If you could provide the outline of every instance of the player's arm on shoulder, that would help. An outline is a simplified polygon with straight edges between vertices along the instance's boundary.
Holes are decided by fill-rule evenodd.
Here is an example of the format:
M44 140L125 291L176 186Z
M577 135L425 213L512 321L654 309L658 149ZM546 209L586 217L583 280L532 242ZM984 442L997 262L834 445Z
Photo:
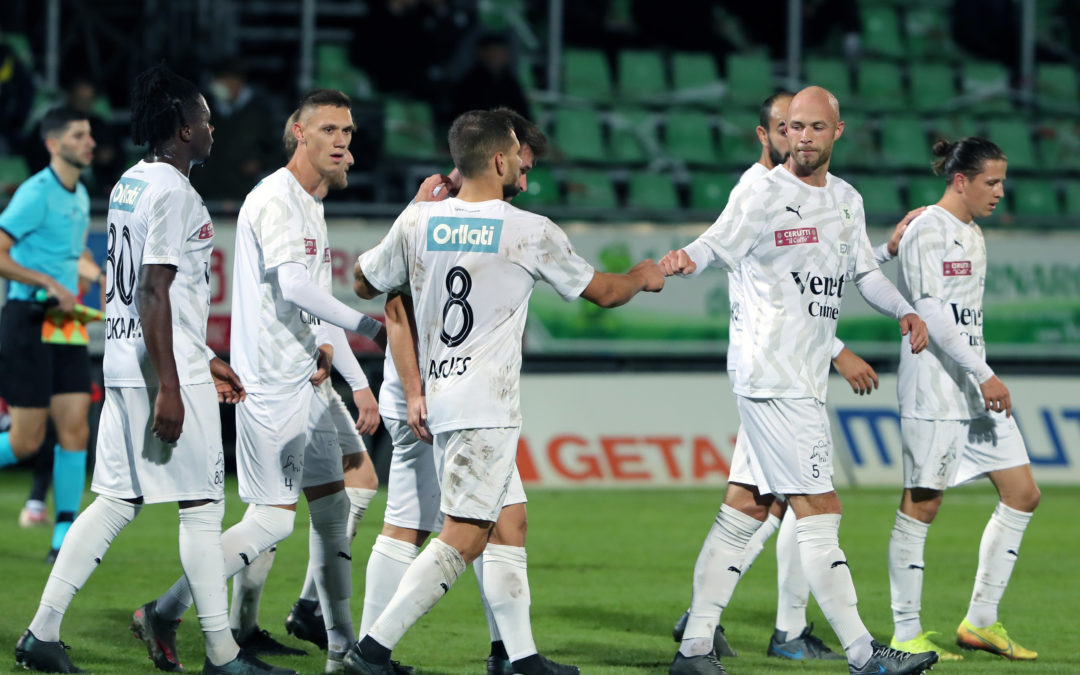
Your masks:
M171 304L169 290L178 270L170 265L148 264L141 267L136 298L147 354L157 374L158 390L155 402L152 430L159 439L167 443L175 443L181 434L184 418L184 408L180 393L180 384L173 351L173 329Z
M879 263L884 262L899 255L899 247L902 239L912 221L920 215L926 210L927 206L922 206L908 212L896 225L893 230L889 239L884 246L883 253L887 253L888 257L881 259L879 249L882 247L875 248L875 256Z
M594 271L592 279L582 292L580 296L601 307L610 308L625 304L639 292L658 292L663 289L665 278L664 271L650 258L637 264L626 273L618 274Z

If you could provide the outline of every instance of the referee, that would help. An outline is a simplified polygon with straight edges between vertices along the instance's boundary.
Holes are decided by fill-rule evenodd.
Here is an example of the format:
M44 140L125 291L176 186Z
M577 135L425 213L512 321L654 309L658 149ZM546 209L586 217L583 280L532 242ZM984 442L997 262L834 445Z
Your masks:
M48 561L52 562L78 510L85 481L90 379L87 346L43 344L41 334L45 307L34 299L37 291L43 288L63 312L74 309L79 278L92 282L102 275L86 246L89 218L89 196L79 179L80 171L91 164L95 144L86 115L66 105L48 111L41 122L41 134L50 156L50 165L21 184L0 217L0 276L9 279L7 301L0 315L0 392L10 408L11 430L0 434L0 468L33 455L44 441L48 416L53 419L59 441L54 450L53 478L56 518Z

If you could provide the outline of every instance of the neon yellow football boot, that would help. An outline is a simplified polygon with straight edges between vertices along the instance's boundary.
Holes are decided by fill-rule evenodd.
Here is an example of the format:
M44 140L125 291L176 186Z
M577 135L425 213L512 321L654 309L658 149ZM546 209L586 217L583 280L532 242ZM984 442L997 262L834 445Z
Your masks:
M957 661L963 659L962 655L948 651L933 640L932 636L937 636L941 634L934 631L923 631L913 639L901 642L897 641L895 637L893 637L890 644L890 648L900 651L911 653L920 653L930 651L937 652L940 661Z
M957 629L957 644L964 649L977 649L1000 655L1011 660L1033 660L1037 658L1037 652L1024 648L1011 639L1000 621L986 627L978 628L973 625L965 618Z

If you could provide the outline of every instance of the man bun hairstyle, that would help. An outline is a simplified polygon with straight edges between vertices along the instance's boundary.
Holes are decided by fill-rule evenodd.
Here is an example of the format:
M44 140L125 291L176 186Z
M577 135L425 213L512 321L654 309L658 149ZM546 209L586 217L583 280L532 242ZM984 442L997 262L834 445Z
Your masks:
M465 178L474 178L484 171L493 155L500 151L507 152L513 144L511 134L514 128L510 116L492 111L475 110L461 114L452 124L448 137L450 152L455 165Z
M529 146L535 159L542 159L548 153L548 141L546 135L541 131L539 126L511 108L503 106L494 109L493 112L505 115L510 119L516 136L520 144Z
M931 165L935 174L941 176L950 184L953 176L960 173L971 179L983 170L985 162L991 160L1007 160L1006 156L999 146L988 140L977 137L967 137L957 141L951 142L943 138L936 141L932 147L932 153L936 158Z
M42 140L64 133L71 122L88 120L88 115L84 112L80 111L69 105L61 105L47 110L40 123L40 133Z
M191 110L200 95L198 88L190 81L174 73L163 64L157 64L140 74L136 79L131 96L131 131L135 145L146 145L152 150L172 138L185 123L185 112Z

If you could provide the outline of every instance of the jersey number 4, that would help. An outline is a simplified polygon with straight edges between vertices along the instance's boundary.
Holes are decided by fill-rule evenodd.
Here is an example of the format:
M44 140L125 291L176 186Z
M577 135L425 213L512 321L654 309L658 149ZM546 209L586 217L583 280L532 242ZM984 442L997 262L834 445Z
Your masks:
M473 309L467 300L472 284L471 277L466 269L460 266L456 266L448 271L445 283L449 296L444 306L442 314L443 326L440 337L441 341L449 347L456 347L464 341L472 330L474 323ZM454 307L459 309L461 316L461 321L456 331L452 334L447 333L447 319Z
M131 305L133 301L136 283L136 272L132 249L131 237L127 226L123 227L122 232L118 234L116 224L110 223L108 227L107 240L107 266L106 303L111 302L115 296L125 305Z

